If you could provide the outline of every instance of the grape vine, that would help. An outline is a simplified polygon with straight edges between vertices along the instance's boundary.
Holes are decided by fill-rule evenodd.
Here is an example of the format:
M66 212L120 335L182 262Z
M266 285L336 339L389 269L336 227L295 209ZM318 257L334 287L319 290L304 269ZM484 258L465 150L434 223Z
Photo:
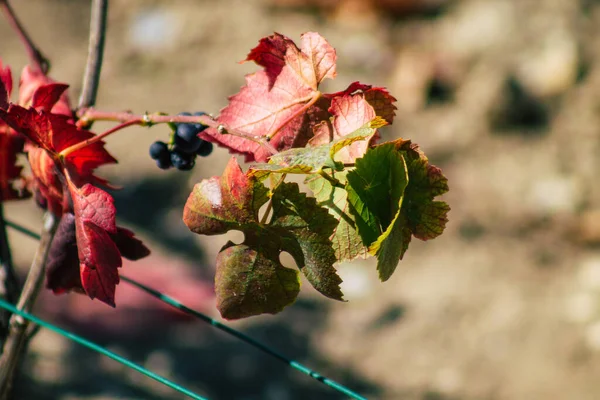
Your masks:
M322 294L334 300L344 300L335 264L360 257L375 256L380 280L389 279L414 237L425 241L439 236L445 228L449 206L436 198L448 191L448 184L440 169L432 165L418 146L404 139L379 144L379 130L394 121L396 100L386 89L355 82L342 92L323 93L318 89L323 80L336 78L336 52L332 46L316 32L303 33L299 46L280 33L262 39L246 58L262 68L246 77L246 83L216 118L202 112L171 115L161 113L140 115L108 112L87 107L72 111L64 84L55 83L40 68L26 67L22 75L19 101L11 103L12 79L10 69L0 66L0 141L3 154L0 170L2 201L24 198L33 193L39 205L60 219L47 264L47 286L57 293L75 290L114 306L121 258L140 259L150 252L130 231L115 224L116 212L111 195L103 189L109 182L93 174L96 167L117 161L103 148L105 138L132 125L168 124L171 132L168 139L152 143L148 153L160 169L192 170L197 157L211 155L214 144L244 156L249 165L244 171L233 156L222 175L196 183L184 207L183 220L191 231L203 235L218 235L234 229L244 232L243 243L226 243L217 257L215 283L218 309L223 317L233 319L278 312L295 301L300 289L300 273ZM98 119L119 122L114 128L98 135L88 130ZM25 177L15 161L17 152L26 152L33 176ZM284 267L279 260L280 252L290 253L298 269ZM289 175L303 175L307 192L299 185L286 180Z

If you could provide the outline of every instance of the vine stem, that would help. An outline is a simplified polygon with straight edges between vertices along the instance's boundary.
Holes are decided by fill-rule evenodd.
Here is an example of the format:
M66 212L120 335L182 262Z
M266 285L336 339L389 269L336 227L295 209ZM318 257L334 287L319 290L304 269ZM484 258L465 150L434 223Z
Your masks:
M109 130L91 138L75 144L63 150L59 154L59 156L64 158L75 151L79 150L92 144L96 143L100 141L104 138L126 127L139 124L137 121L130 121L121 124Z
M105 38L106 34L106 26L108 7L108 0L92 0L89 41L87 62L83 80L82 90L78 104L78 109L95 105L97 95L103 58Z
M33 66L44 74L48 72L50 66L49 62L33 42L14 12L8 0L0 0L0 7L4 13L8 21L23 43L25 47Z
M109 121L125 123L131 122L131 125L152 126L152 125L168 123L188 123L201 124L216 129L219 133L232 135L243 139L252 141L262 146L272 155L279 152L269 143L270 138L267 136L259 136L253 137L243 132L225 127L209 115L197 116L192 116L153 114L134 114L130 112L107 112L90 107L78 110L77 115L79 119L77 123L78 127L86 127L95 121ZM100 140L96 137L89 139L94 142Z
M12 262L11 252L6 229L6 222L4 218L4 208L2 203L0 200L0 297L12 303L15 301L19 293L19 284ZM11 314L7 312L0 315L0 325L1 329L0 334L0 338L3 342L8 334L9 319Z
M34 305L42 285L45 275L45 267L54 234L58 225L59 219L50 213L46 213L44 220L44 227L42 233L40 242L19 299L17 305L17 309L27 312L30 312ZM4 345L3 353L0 359L0 399L4 400L9 398L16 369L22 352L29 337L27 333L29 322L18 315L13 315L10 320L7 339Z

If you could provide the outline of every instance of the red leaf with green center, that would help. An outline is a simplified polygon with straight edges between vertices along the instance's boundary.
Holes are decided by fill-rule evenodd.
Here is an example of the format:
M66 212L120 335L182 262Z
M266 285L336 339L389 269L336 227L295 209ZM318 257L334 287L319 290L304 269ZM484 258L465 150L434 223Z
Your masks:
M222 234L232 229L244 229L254 227L258 222L258 214L260 207L267 202L267 188L255 178L244 174L236 160L232 156L222 176L206 179L195 185L184 207L183 220L190 230L199 234L211 235Z
M315 132L315 136L310 141L311 146L323 145L339 139L355 131L374 119L376 115L375 110L364 99L361 95L344 95L346 96L334 97L331 101L331 105L329 111L333 116L333 124L328 124L322 123ZM358 158L363 156L372 139L367 139L350 145L339 152L335 159L343 163L352 163ZM372 137L376 136L376 131L374 131Z

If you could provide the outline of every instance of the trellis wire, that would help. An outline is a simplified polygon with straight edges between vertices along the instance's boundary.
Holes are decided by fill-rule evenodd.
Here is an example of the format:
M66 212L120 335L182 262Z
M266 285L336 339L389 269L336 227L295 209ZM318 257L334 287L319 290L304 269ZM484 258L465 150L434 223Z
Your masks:
M366 398L356 393L350 389L283 355L275 350L264 344L200 312L190 308L184 305L175 299L145 285L125 276L121 275L122 280L142 290L161 301L183 312L211 325L216 328L231 335L244 342L256 348L293 368L330 387L356 400L367 400ZM32 238L39 240L40 236L36 233L20 225L8 220L5 220L6 225Z
M1 307L30 321L40 326L51 330L79 344L89 348L108 357L157 381L193 399L200 400L207 400L207 398L201 396L147 369L88 340L52 324L33 315L18 309L13 305L0 298L0 307Z

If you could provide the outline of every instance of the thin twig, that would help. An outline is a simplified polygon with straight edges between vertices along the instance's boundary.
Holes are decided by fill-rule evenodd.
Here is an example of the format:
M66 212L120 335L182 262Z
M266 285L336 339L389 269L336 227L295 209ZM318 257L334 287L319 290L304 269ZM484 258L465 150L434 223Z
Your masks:
M79 99L78 108L90 107L94 105L96 100L103 58L104 47L108 6L108 0L93 0L92 4L91 15L88 54L85 73L84 74L82 92Z
M36 68L44 74L48 72L50 66L49 62L35 45L21 23L16 16L12 8L7 0L0 0L0 7L4 12L9 22L15 31L16 31L24 45L34 67Z
M53 215L47 212L44 222L44 227L39 245L18 302L17 308L26 312L30 312L36 300L44 279L45 273L45 267L53 237L60 220ZM5 400L9 396L14 378L15 369L18 364L25 343L28 339L27 328L29 324L26 320L19 316L13 315L10 320L9 332L0 361L0 399Z
M216 129L220 134L236 136L256 143L263 147L272 155L279 152L269 143L269 138L265 136L250 136L246 133L234 129L230 129L222 125L209 115L197 116L193 116L150 114L137 115L129 112L109 112L97 110L91 107L78 110L77 115L79 119L78 126L87 128L93 121L111 121L124 123L128 123L133 121L137 124L143 126L150 126L163 123L192 123L201 124Z

